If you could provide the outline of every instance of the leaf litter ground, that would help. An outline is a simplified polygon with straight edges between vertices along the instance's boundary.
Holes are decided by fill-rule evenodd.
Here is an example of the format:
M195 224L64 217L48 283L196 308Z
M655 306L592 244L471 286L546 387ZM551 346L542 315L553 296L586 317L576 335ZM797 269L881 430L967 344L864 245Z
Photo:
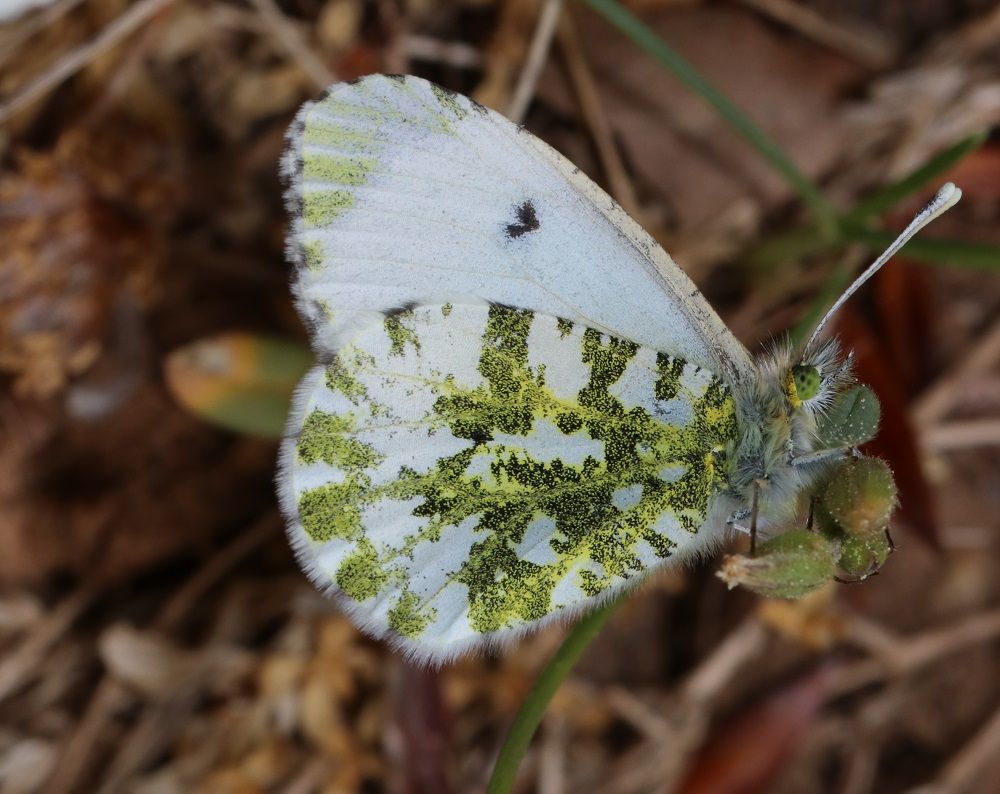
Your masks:
M328 82L372 71L416 72L505 110L522 82L531 87L525 122L613 191L685 266L742 339L752 345L796 323L836 263L822 256L750 270L739 258L753 243L797 223L791 192L713 115L595 15L574 6L546 58L531 56L539 4L526 0L380 3L64 0L0 27L3 269L0 273L0 423L0 779L10 792L460 792L481 790L506 727L562 630L547 630L498 658L467 660L438 672L415 670L357 632L307 585L286 547L272 497L273 443L214 430L182 410L167 391L163 371L171 350L234 329L302 339L288 296L277 163L284 128L298 104ZM994 272L931 268L898 260L840 329L886 386L880 397L910 419L885 429L881 454L893 461L905 508L894 531L899 549L878 578L788 604L725 593L711 566L658 578L622 607L553 701L521 771L521 791L899 792L921 790L991 792L1000 772L1000 536L1000 285ZM998 127L1000 13L987 2L850 4L772 0L722 4L657 0L634 5L654 28L746 109L844 207L968 134ZM935 234L997 245L1000 163L995 136L955 169L967 197Z

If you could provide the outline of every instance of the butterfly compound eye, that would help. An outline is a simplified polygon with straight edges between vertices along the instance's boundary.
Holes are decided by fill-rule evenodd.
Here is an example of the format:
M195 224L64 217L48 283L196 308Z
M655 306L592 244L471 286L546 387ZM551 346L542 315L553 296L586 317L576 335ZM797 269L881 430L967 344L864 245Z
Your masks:
M792 379L796 395L798 399L804 402L812 399L818 394L820 388L821 378L819 371L815 366L809 365L798 365L792 368Z

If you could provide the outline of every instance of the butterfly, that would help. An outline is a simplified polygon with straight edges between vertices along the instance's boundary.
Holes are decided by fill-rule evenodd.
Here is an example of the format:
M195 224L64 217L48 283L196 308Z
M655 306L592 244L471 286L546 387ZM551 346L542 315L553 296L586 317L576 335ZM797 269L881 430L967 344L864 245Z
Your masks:
M278 487L291 543L307 576L337 598L358 625L420 661L443 662L470 649L494 645L554 619L580 613L640 582L653 570L708 554L735 527L761 533L795 522L812 487L874 433L870 393L854 384L849 357L820 335L829 313L804 346L779 345L755 361L673 260L612 199L562 156L522 128L467 98L415 77L373 75L330 88L322 97L303 106L289 130L282 168L290 217L288 256L294 265L293 292L318 360L296 392L280 454ZM904 234L839 300L832 312L916 230L959 198L959 190L947 185Z

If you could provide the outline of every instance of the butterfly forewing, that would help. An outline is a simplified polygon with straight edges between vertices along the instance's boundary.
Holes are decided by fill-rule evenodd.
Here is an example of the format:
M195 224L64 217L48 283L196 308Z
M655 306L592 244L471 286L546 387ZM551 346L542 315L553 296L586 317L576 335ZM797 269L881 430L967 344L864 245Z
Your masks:
M705 522L715 498L725 485L725 448L736 433L733 403L725 383L705 368L565 319L500 305L422 305L364 325L328 365L315 368L303 385L283 453L283 501L299 558L316 583L339 592L358 621L374 634L394 636L407 651L420 658L444 660L470 646L516 634L530 625L595 604L669 558L703 548L720 534L724 521Z
M293 224L288 249L299 267L295 287L301 311L313 329L316 346L331 355L354 329L381 313L410 305L476 299L525 308L565 318L677 356L723 375L730 383L752 371L749 357L691 283L655 242L600 189L551 148L496 113L418 78L374 76L334 87L322 100L304 105L290 131L284 165Z

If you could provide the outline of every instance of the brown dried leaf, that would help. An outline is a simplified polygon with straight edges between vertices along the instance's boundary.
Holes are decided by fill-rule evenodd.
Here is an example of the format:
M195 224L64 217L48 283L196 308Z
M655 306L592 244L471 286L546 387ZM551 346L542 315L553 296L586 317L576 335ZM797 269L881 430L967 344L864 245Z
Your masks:
M364 9L361 0L329 0L323 7L317 20L316 31L317 38L325 50L339 52L347 48L359 35Z
M762 621L785 636L810 649L821 650L830 648L844 636L847 627L845 621L833 608L838 585L831 583L823 588L796 600L762 600L758 608L758 613Z
M111 676L149 697L160 696L174 689L181 680L190 673L196 661L172 645L165 637L149 632L142 632L125 624L115 624L104 630L99 641L99 655Z
M826 697L826 673L822 669L801 677L765 699L751 706L722 724L698 755L682 785L677 789L683 794L754 794L766 791L800 743L807 728L815 719Z
M110 136L96 135L85 129L69 130L51 153L21 152L16 169L0 179L0 235L5 240L0 260L0 369L15 375L15 391L45 398L62 390L69 379L93 365L101 352L115 304L124 299L140 303L149 297L149 284L163 251L162 230L168 189L154 148L136 147L128 136L142 133L120 118L111 125L118 132ZM145 212L156 205L160 212Z
M58 752L54 743L40 738L25 738L4 749L0 754L0 776L5 794L30 794L39 791L54 767Z
M750 197L770 208L792 196L789 186L710 107L675 80L670 73L592 12L578 14L581 40L601 92L601 104L634 168L637 187L664 201L681 231L707 224ZM838 94L859 75L857 67L766 25L751 12L734 8L697 7L667 9L643 15L643 19L764 129L806 174L821 174L838 159L847 141L840 116L836 113ZM573 93L552 70L540 86L539 94L568 115L576 114Z

